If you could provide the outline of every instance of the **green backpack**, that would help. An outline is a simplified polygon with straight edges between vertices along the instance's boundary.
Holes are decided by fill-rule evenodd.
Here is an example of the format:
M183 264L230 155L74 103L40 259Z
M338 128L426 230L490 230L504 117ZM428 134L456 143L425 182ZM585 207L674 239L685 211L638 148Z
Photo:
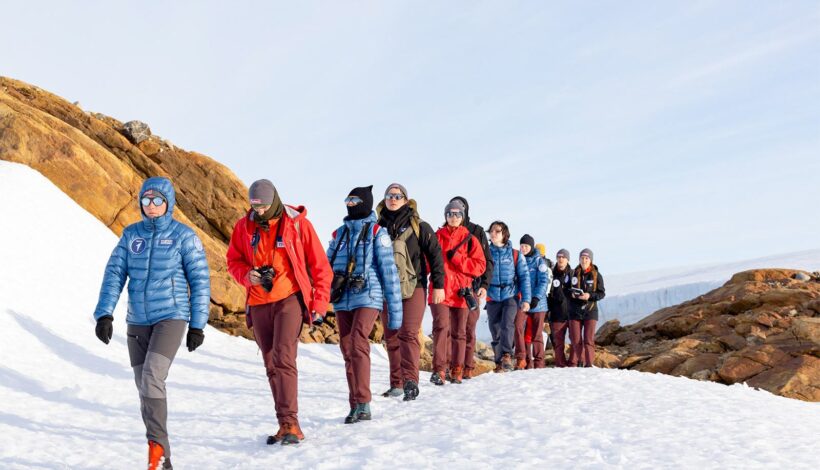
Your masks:
M419 228L418 223L415 219L411 219L411 229L407 229L398 236L393 242L394 259L398 272L400 282L402 299L408 299L413 296L417 283L418 275L415 271L407 246L407 240L413 232L418 238L419 234Z

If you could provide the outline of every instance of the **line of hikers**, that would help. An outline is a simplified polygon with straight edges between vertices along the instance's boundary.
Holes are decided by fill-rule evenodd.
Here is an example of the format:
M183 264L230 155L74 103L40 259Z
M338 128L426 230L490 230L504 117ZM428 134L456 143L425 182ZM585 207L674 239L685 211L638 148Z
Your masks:
M513 249L507 224L495 220L487 231L470 221L468 200L455 196L444 208L445 223L436 231L421 218L404 185L391 183L375 210L371 186L354 188L344 200L347 214L325 250L307 216L305 207L284 205L273 183L263 179L249 186L249 210L234 226L226 257L230 275L246 289L246 322L261 350L280 429L266 443L296 444L305 438L298 421L297 348L303 323L320 325L332 305L337 321L348 386L350 410L345 424L371 419L370 362L369 336L377 317L382 321L390 368L390 387L382 396L414 400L419 394L420 329L427 304L433 315L433 371L429 380L437 386L473 378L477 323L481 301L485 302L497 372L544 367L543 323L549 320L556 367L592 366L595 352L593 339L598 317L597 302L605 297L604 283L589 249L582 250L577 268L570 267L568 250L558 250L554 267L530 235L522 236L519 250ZM210 273L202 242L190 228L172 218L176 193L167 178L148 178L138 194L143 220L125 229L108 262L95 315L97 337L107 345L113 334L113 311L128 280L128 346L148 439L150 468L171 468L165 381L184 334L189 352L202 345L209 311ZM567 331L572 344L568 358L564 351Z

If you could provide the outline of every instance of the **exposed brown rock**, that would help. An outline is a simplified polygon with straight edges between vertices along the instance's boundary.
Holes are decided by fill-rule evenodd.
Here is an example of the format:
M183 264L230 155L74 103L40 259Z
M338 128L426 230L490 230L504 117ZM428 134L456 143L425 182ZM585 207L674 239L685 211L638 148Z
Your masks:
M738 273L723 286L693 300L657 311L633 325L599 331L603 343L599 349L606 360L596 361L596 365L662 373L730 384L744 382L780 395L812 401L820 401L820 371L820 318L815 317L820 309L820 283L795 274L800 271L781 269L766 269Z

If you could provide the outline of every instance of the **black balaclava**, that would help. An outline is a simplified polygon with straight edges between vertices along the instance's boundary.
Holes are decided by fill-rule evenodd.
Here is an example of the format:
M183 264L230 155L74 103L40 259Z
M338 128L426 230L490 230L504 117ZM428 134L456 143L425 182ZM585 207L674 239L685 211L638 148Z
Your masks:
M349 192L349 196L355 196L360 198L363 202L354 206L347 206L348 215L347 220L359 220L367 217L373 212L373 204L372 185L365 187L358 187Z

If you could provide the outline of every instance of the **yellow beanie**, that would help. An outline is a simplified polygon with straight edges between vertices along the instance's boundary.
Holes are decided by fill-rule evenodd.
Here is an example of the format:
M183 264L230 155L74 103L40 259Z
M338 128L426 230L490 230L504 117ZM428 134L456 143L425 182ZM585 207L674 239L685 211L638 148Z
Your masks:
M537 243L535 246L536 250L537 249L541 256L545 256L546 252L546 248L544 244L542 243Z

